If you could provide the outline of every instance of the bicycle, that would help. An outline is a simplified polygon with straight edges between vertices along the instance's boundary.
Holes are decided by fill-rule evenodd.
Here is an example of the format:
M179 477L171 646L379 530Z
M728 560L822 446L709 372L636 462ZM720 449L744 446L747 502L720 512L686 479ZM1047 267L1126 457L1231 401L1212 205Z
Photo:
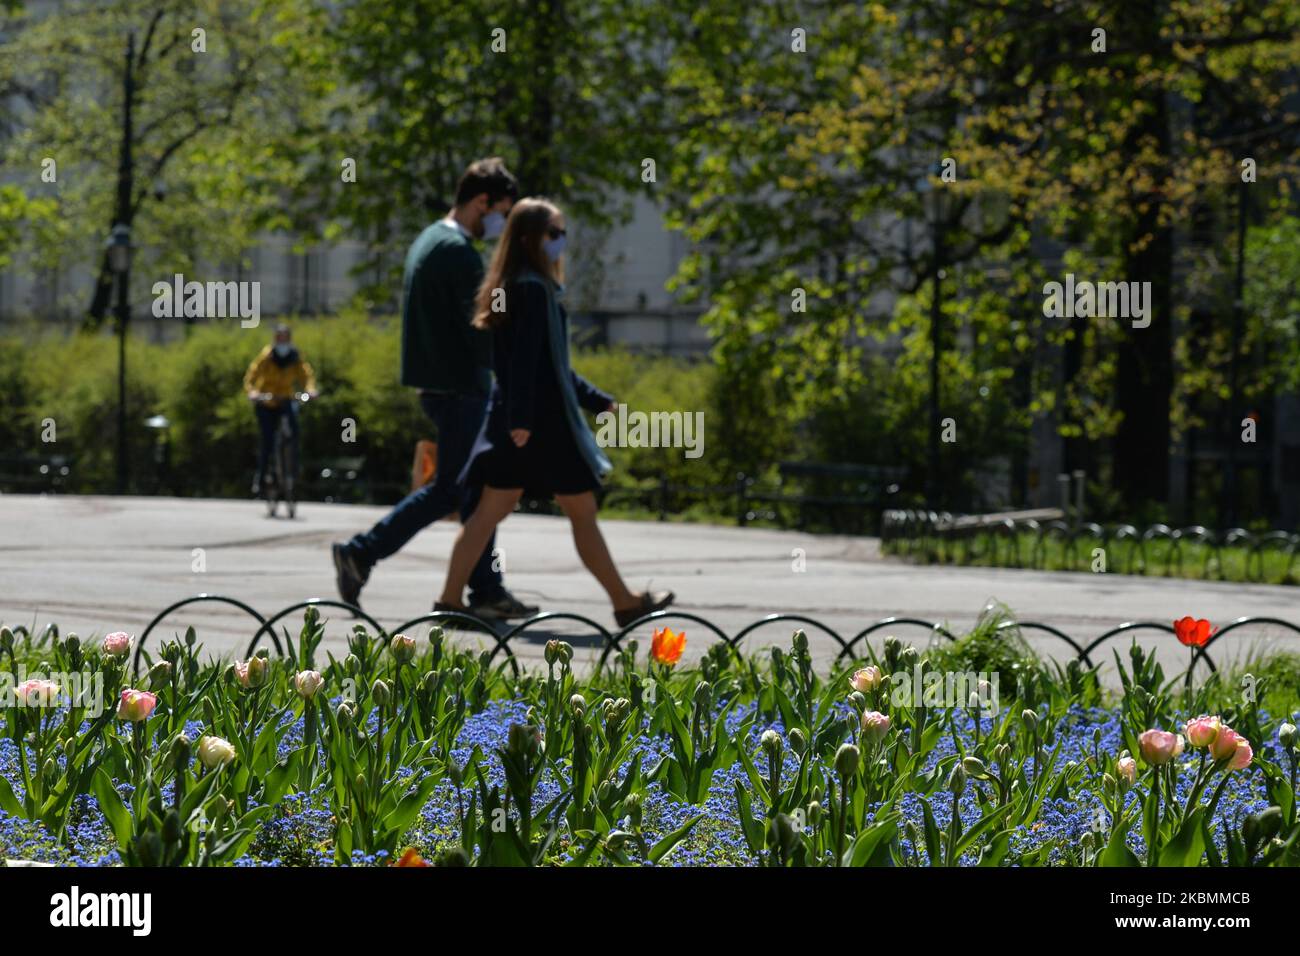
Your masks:
M262 483L261 493L266 503L268 517L276 517L280 502L284 503L288 518L293 519L296 515L295 485L297 470L296 453L288 414L282 414L277 426L273 448ZM308 392L300 392L282 401L304 405L313 398ZM276 397L264 392L256 401L264 405Z

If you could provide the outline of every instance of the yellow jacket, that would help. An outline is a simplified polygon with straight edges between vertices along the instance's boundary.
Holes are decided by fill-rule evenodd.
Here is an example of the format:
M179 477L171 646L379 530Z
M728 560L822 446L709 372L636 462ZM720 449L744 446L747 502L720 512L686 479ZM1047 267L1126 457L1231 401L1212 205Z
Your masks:
M279 399L288 398L300 391L316 392L316 384L312 368L295 349L288 361L281 365L275 361L272 346L267 345L250 365L244 378L244 390L268 393ZM271 401L271 407L277 406L279 401Z

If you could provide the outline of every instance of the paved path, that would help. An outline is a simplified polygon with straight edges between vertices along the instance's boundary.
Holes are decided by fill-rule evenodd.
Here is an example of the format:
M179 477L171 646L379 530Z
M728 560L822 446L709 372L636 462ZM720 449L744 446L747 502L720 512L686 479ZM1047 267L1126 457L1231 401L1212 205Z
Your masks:
M895 615L945 622L958 632L970 625L989 598L1005 601L1021 620L1048 622L1086 641L1124 620L1165 621L1189 613L1223 623L1243 615L1275 616L1300 623L1300 589L1077 573L914 566L881 557L877 540L691 524L610 521L603 524L612 550L632 588L671 587L678 593L680 609L706 616L731 633L771 612L797 612L817 617L847 637L880 618ZM53 621L84 636L120 629L139 634L156 612L177 600L201 592L234 595L266 614L306 597L336 597L328 544L372 524L385 508L306 503L295 521L267 519L256 502L188 499L0 495L0 621L33 625ZM613 624L602 593L578 561L563 518L517 515L507 521L498 539L505 552L509 586L548 609L572 611ZM378 566L362 597L365 608L388 627L427 612L441 584L455 524L445 521L417 536L404 551ZM184 609L161 625L152 641L194 624L207 647L224 652L245 646L251 631L242 612L210 605ZM1276 628L1241 629L1215 659L1247 654L1282 639ZM751 648L789 639L790 625L774 623L749 638ZM566 635L586 658L597 643L570 623ZM350 623L335 615L326 646L341 646ZM545 634L519 643L520 657L538 660ZM820 658L833 657L833 642L809 629ZM1170 668L1182 666L1184 652L1165 637ZM1066 646L1050 638L1033 639L1044 652L1057 655ZM897 627L898 636L924 642L925 629ZM702 633L698 625L686 624L688 635ZM806 570L795 571L800 553Z

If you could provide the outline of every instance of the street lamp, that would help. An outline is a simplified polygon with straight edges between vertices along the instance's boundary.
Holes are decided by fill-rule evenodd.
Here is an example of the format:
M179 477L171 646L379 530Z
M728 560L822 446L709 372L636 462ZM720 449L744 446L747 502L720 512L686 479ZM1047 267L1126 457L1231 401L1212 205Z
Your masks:
M110 271L114 274L117 284L117 330L119 347L116 477L117 494L126 494L128 467L127 460L126 387L126 337L129 318L128 291L132 248L130 227L119 222L112 228L107 244L107 255Z
M930 315L930 330L931 348L929 374L929 396L928 489L929 505L935 508L940 487L940 367L942 332L942 282L945 276L943 232L946 207L943 187L934 188L928 175L917 181L916 188L922 199L922 204L931 232L932 262L932 296ZM940 176L940 166L936 162L930 173L936 177Z

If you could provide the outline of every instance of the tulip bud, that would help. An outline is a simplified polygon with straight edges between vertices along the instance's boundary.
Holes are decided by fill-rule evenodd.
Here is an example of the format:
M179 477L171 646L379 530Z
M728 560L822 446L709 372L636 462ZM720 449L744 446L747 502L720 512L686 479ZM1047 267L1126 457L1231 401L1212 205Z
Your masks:
M807 739L804 733L801 729L796 727L791 730L788 735L789 742L791 749L796 755L801 757L807 749Z
M174 768L177 772L182 772L187 769L192 759L192 742L185 734L180 734L172 741L171 756L171 761Z
M575 693L570 698L569 702L571 710L575 716L581 717L585 715L587 703L583 695Z
M899 661L903 669L908 670L913 669L917 662L919 655L915 647L909 646L903 649L899 657Z
M414 638L404 634L395 634L389 642L389 650L397 664L405 664L413 660L416 654L416 643Z
M356 676L361 671L361 661L357 655L353 654L349 654L344 661L344 668L347 674L351 676Z
M772 836L776 845L780 850L783 857L788 855L793 848L797 835L789 816L779 812L773 820L771 827Z
M355 720L356 714L354 702L345 699L338 707L336 713L337 720L340 727L345 730L351 727Z
M884 639L882 646L886 662L891 665L897 662L898 655L901 648L901 643L896 636L890 635Z
M852 744L843 744L837 751L835 762L836 771L841 777L846 779L855 775L860 764L861 755L858 747Z
M608 848L616 852L623 847L631 836L628 832L621 830L614 830L608 834L605 841Z
M1278 734L1279 743L1284 749L1289 750L1294 749L1297 738L1297 727L1289 722L1283 724L1279 727Z
M252 658L247 662L247 673L248 687L256 689L265 685L269 679L270 673L270 665L267 658L259 655Z
M1258 813L1248 814L1243 822L1242 833L1248 848L1255 848L1271 840L1279 831L1283 821L1281 808L1277 806L1271 806Z
M164 817L162 831L163 840L168 843L177 843L183 838L184 832L179 815L175 809L170 809Z
M14 644L14 638L12 630L6 626L0 626L0 652L9 653L12 651Z
M457 689L461 688L464 682L464 673L462 669L458 667L451 669L450 675L452 686Z
M784 744L780 734L775 729L768 729L761 735L760 744L768 758L773 764L780 764L784 748Z
M470 858L463 846L456 845L440 852L435 859L435 867L454 868L469 867L470 863Z
M173 665L168 660L160 660L149 670L148 679L151 686L160 686L169 682L173 669Z
M544 661L549 666L553 666L558 659L559 655L559 641L555 639L551 639L546 642L544 649Z
M511 725L508 732L507 751L516 756L533 756L540 751L542 743L540 731L536 726L516 723Z
M574 653L572 645L564 641L558 641L557 656L557 660L564 665L568 665L572 660Z
M1022 713L1021 718L1027 729L1032 733L1036 731L1039 721L1038 716L1035 711L1026 708Z
M794 632L792 639L792 645L795 653L801 656L807 653L809 644L807 635L803 629L799 629Z
M867 702L865 697L860 691L853 691L848 697L848 702L855 712L860 714L864 712L867 706Z
M433 663L436 668L442 657L445 636L443 629L439 626L435 625L430 630L428 637L430 643L433 651Z
M695 706L702 711L707 711L711 708L712 696L712 688L708 681L702 681L696 686L694 696Z
M977 757L969 756L963 759L961 763L964 770L968 776L980 779L984 777L987 773L987 769L983 761Z
M1126 789L1136 783L1137 767L1136 760L1125 751L1116 761L1116 773L1119 784Z
M807 818L809 826L815 828L819 825L822 817L822 805L814 799L809 805L807 809Z
M383 679L376 679L371 688L371 695L377 707L385 708L392 698L391 688Z
M966 787L967 779L967 774L960 762L954 765L947 784L948 789L956 796L960 797Z

